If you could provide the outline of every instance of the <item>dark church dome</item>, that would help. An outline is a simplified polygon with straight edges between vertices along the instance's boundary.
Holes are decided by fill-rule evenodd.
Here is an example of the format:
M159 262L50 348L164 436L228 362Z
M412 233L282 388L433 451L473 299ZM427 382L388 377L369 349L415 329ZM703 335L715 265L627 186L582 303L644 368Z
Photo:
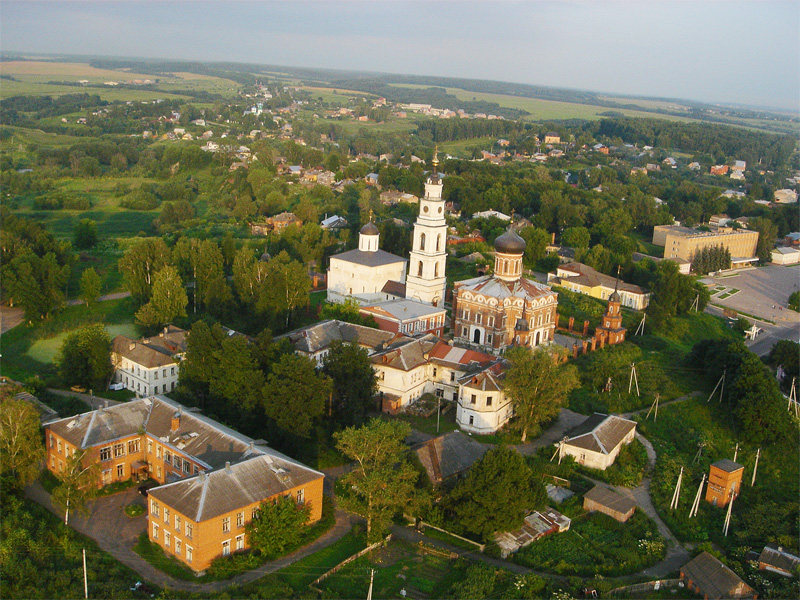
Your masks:
M510 229L495 239L494 246L498 252L509 254L523 254L526 247L526 241L514 231Z
M379 231L375 224L371 221L370 221L360 229L360 233L366 235L378 235Z

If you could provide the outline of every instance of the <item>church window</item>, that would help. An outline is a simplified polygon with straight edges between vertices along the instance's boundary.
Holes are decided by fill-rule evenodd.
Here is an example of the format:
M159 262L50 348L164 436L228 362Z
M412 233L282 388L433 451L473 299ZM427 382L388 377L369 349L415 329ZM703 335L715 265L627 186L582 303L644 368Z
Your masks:
M489 316L487 319L487 326L492 327L494 326L494 318L493 316Z
M476 323L481 324L482 324L482 315L481 313L477 313L476 316Z
M437 237L436 246L436 251L438 252L440 249L441 238L441 234L440 233Z
M418 264L418 277L422 277L423 267L423 265L421 261Z
M435 263L434 266L434 277L438 277L438 263Z
M421 233L420 240L420 250L423 251L425 250L425 233Z

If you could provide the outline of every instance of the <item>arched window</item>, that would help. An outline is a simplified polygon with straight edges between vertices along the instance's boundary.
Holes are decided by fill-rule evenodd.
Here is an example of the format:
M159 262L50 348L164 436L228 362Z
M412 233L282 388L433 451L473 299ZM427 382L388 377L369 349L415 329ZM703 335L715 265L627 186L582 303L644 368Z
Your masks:
M423 251L425 250L425 233L421 233L420 240L420 250Z
M438 277L438 263L435 263L434 266L434 277Z
M423 265L421 261L418 264L418 277L422 277L422 275Z
M436 251L438 252L440 249L441 238L441 234L440 233L437 237L436 246Z

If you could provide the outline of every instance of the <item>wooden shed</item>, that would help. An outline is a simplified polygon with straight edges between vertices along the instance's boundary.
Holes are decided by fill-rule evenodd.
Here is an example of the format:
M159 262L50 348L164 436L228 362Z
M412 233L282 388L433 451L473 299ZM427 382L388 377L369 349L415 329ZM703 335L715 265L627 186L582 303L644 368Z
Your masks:
M584 495L583 509L589 511L597 511L608 515L621 522L625 522L634 514L636 506L632 499L626 497L611 489L598 485Z

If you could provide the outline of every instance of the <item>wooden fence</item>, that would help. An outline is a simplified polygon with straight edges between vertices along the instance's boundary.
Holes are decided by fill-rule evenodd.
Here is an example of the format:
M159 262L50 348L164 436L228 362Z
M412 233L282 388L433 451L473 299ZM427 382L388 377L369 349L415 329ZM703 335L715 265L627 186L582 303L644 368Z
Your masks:
M384 545L390 541L393 535L390 533L384 539L373 544L360 551L341 562L318 578L308 586L321 594L321 590L314 587L319 583L332 574L336 572L351 562L370 552L380 546Z
M485 544L481 544L468 539L423 521L419 521L419 526L423 531L425 527L426 528L431 528L446 534L475 546L479 549L480 552L484 552L485 548Z
M666 580L658 580L617 588L608 592L607 596L613 596L626 595L634 598L638 597L643 593L648 593L656 590L677 587L681 579L668 579Z

